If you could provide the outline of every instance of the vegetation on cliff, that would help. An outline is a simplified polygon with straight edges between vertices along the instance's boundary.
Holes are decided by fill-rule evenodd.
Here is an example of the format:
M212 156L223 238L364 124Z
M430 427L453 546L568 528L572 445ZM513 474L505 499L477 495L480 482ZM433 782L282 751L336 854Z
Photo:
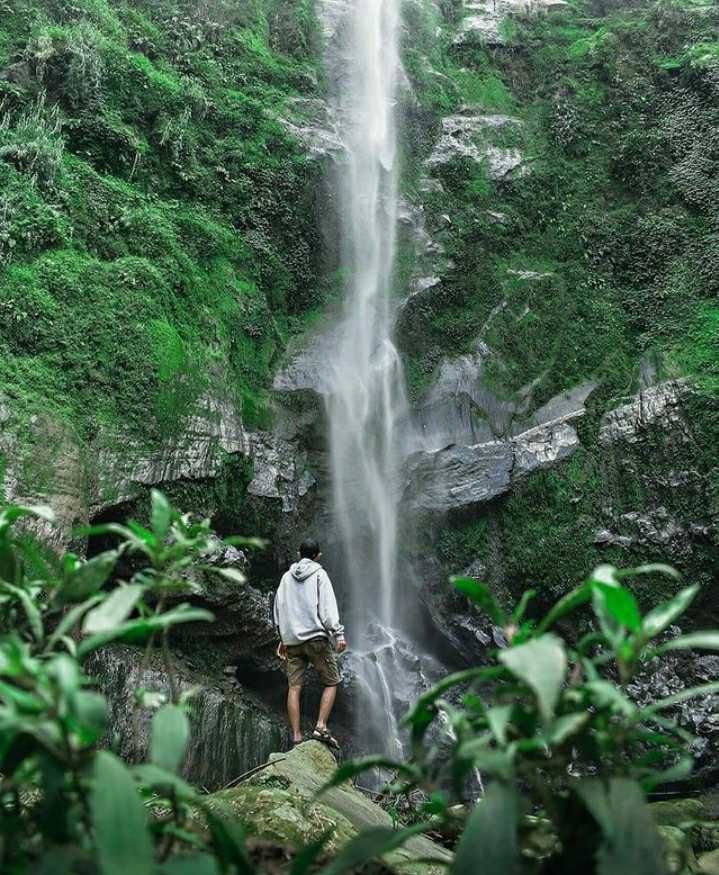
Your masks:
M519 12L503 21L501 38L488 47L481 35L456 39L462 20L461 3L442 3L442 18L415 4L405 52L418 103L406 106L408 193L422 203L431 235L445 248L449 269L424 297L420 293L400 336L414 394L420 401L444 356L471 353L479 337L492 349L482 376L501 399L517 400L531 390L533 408L585 381L596 383L579 427L582 449L569 464L531 477L502 499L441 535L446 571L466 566L480 554L515 594L540 579L564 591L584 568L602 561L637 562L666 557L709 587L715 576L717 467L713 451L719 432L717 382L716 279L719 254L715 209L719 171L717 145L719 79L716 6L679 0L619 3L584 0L558 6L548 15ZM672 438L664 420L642 428L638 441L613 449L599 444L601 416L650 383L687 378L693 388L682 400L681 440ZM491 151L484 160L456 156L431 169L440 186L422 184L443 116L469 117L495 149L517 150L518 163L506 172L491 173ZM495 129L498 114L514 121Z
M89 438L102 426L129 428L148 440L180 428L198 395L207 390L231 396L249 424L266 420L266 390L272 364L318 292L317 229L312 217L316 170L282 122L294 97L318 90L315 23L309 2L115 2L111 0L20 0L2 6L0 18L0 315L2 319L0 382L18 409L59 412Z

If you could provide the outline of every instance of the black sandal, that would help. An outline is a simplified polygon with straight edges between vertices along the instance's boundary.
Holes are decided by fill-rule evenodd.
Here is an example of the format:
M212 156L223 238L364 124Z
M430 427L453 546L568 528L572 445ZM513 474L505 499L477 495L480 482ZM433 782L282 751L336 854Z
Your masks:
M310 737L311 739L319 741L335 751L339 751L340 747L339 743L331 734L329 730L316 727L313 731Z

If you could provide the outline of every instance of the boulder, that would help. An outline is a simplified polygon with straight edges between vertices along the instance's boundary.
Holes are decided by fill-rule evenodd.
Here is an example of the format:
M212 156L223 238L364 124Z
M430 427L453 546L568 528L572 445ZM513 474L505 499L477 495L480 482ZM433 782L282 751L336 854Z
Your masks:
M684 831L674 826L657 826L662 843L664 861L668 875L683 875L683 873L696 871L696 860L689 837Z
M333 855L362 829L381 826L392 827L392 818L366 794L347 783L328 791L318 799L315 795L332 776L337 766L335 758L327 748L318 742L310 741L299 745L286 754L271 754L267 767L238 786L216 794L213 798L219 806L231 808L246 825L251 835L281 843L306 844L316 840L329 829L333 831L326 850ZM403 872L432 874L446 871L444 867L451 859L450 852L423 836L415 836L403 847L386 855L388 865L400 867Z
M697 861L697 866L695 871L701 875L719 875L719 850L716 850L700 855Z

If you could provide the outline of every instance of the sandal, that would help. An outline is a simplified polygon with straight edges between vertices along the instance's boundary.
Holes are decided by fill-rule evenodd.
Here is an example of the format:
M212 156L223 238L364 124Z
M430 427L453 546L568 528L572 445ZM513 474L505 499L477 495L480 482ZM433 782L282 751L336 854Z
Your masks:
M339 751L340 747L339 743L331 734L328 729L321 729L316 727L310 736L311 739L319 741L334 750Z

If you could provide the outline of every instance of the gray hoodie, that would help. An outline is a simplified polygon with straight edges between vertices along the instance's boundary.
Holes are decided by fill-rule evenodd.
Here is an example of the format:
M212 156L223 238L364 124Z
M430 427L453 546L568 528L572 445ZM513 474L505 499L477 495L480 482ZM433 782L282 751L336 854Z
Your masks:
M344 627L340 622L337 604L330 578L320 564L308 558L304 558L292 565L282 578L275 597L274 606L274 621L282 642L287 645L296 645L318 637L332 637L338 640L344 640Z

